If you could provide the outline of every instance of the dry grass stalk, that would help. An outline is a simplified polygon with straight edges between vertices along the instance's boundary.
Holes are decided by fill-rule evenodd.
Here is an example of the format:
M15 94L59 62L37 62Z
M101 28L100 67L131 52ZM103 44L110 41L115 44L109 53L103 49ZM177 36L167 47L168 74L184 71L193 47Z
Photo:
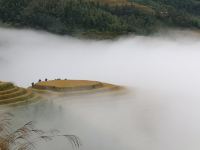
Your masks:
M32 121L31 121L27 123L23 126L18 129L13 131L11 128L11 120L13 117L13 115L9 113L3 113L5 114L0 114L0 150L31 150L36 149L35 145L37 144L35 143L42 141L46 141L44 142L50 141L57 137L63 137L67 138L70 143L72 144L73 148L79 148L81 144L80 145L80 141L78 137L74 135L60 134L58 130L50 130L49 132L45 132L41 130L35 129Z

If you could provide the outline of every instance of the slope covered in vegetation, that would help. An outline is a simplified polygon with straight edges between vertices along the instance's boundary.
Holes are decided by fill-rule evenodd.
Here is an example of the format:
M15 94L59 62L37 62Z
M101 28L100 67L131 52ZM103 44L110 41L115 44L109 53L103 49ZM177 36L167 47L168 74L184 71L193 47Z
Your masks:
M44 30L59 34L65 34L77 36L83 35L90 36L101 36L105 38L113 37L130 33L143 34L143 35L153 33L161 28L168 27L175 27L196 29L200 29L200 0L0 0L0 20L2 25L18 27L25 27Z
M34 99L39 98L34 94L32 92L32 91L22 88L18 87L13 84L9 82L0 82L0 105L7 104L15 104L22 103L34 100Z

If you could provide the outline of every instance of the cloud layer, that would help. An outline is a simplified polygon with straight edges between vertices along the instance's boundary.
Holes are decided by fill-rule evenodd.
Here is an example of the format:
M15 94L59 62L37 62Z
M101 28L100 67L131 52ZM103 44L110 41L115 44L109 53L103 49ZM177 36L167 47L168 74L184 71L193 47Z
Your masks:
M100 41L75 39L65 36L58 36L36 31L7 29L0 29L0 80L13 81L19 85L27 87L31 82L46 78L50 79L59 78L84 79L103 81L126 86L131 89L131 93L122 97L114 97L110 96L101 98L91 97L79 97L74 101L71 99L60 101L54 106L48 104L18 111L26 112L24 118L31 118L39 122L38 125L46 128L55 127L67 132L71 132L79 135L82 140L83 145L82 150L90 150L94 149L99 150L123 150L121 149L131 150L135 149L140 150L199 150L200 146L199 142L200 132L200 68L200 34L189 31L171 31L165 32L149 37L138 36L124 37L114 41ZM65 145L60 144L60 149L64 149ZM52 144L48 149L54 149ZM23 115L19 113L21 120ZM55 110L50 107L56 107Z

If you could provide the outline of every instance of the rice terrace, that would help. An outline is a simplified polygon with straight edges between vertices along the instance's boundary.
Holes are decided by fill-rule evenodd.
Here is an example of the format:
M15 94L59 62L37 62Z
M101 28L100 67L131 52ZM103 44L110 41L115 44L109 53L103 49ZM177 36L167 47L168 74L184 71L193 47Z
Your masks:
M0 81L0 105L6 105L4 104L11 105L16 105L18 104L32 102L41 99L45 97L46 98L51 95L52 96L66 96L69 94L86 94L102 92L114 91L118 91L123 89L122 87L110 84L98 82L97 81L79 80L66 80L68 79L60 80L62 79L49 80L45 79L45 81L43 81L39 80L38 83L32 83L32 86L26 89L21 87L16 86L12 83L10 82L4 82Z
M45 79L44 81L40 80L36 83L32 83L32 87L25 88L19 87L10 82L6 82L0 81L0 105L9 107L14 108L20 106L25 106L28 104L34 103L38 101L45 101L51 98L60 97L67 97L70 95L79 95L96 93L115 92L123 89L122 87L110 84L95 81L81 80L66 80L68 79L60 80L62 79L49 80ZM14 149L21 150L36 149L35 145L41 141L47 142L59 137L67 138L68 142L71 143L72 147L77 148L81 146L80 140L78 136L71 134L60 134L59 130L55 130L46 131L35 128L33 122L31 121L27 123L18 129L14 130L12 126L12 120L14 116L11 112L5 112L0 114L0 129L1 127L0 136L0 150L7 150Z
M7 82L0 82L0 105L5 104L14 104L23 103L28 101L32 101L38 98L40 98L30 90L23 88L15 86L13 83Z

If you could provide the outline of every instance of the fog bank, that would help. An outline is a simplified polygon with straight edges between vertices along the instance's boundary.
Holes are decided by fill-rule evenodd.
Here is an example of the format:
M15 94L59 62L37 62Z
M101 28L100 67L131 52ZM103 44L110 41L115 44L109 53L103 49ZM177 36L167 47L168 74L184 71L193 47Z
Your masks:
M31 82L46 78L51 79L58 78L81 79L96 80L125 86L131 90L129 94L119 97L115 96L95 97L85 97L69 98L48 104L40 105L17 110L19 114L19 119L26 120L31 119L38 122L37 125L45 129L54 127L66 132L77 134L82 140L83 145L80 149L87 150L134 150L195 150L199 150L200 146L199 140L200 134L200 72L199 68L200 64L200 34L189 31L170 31L149 37L138 36L124 37L114 41L100 41L75 39L65 36L58 36L43 32L23 30L0 29L0 80L11 81L19 85L27 87ZM53 145L59 146L54 143L47 148L54 149ZM65 145L60 144L60 149L64 149ZM42 149L47 149L42 146Z

